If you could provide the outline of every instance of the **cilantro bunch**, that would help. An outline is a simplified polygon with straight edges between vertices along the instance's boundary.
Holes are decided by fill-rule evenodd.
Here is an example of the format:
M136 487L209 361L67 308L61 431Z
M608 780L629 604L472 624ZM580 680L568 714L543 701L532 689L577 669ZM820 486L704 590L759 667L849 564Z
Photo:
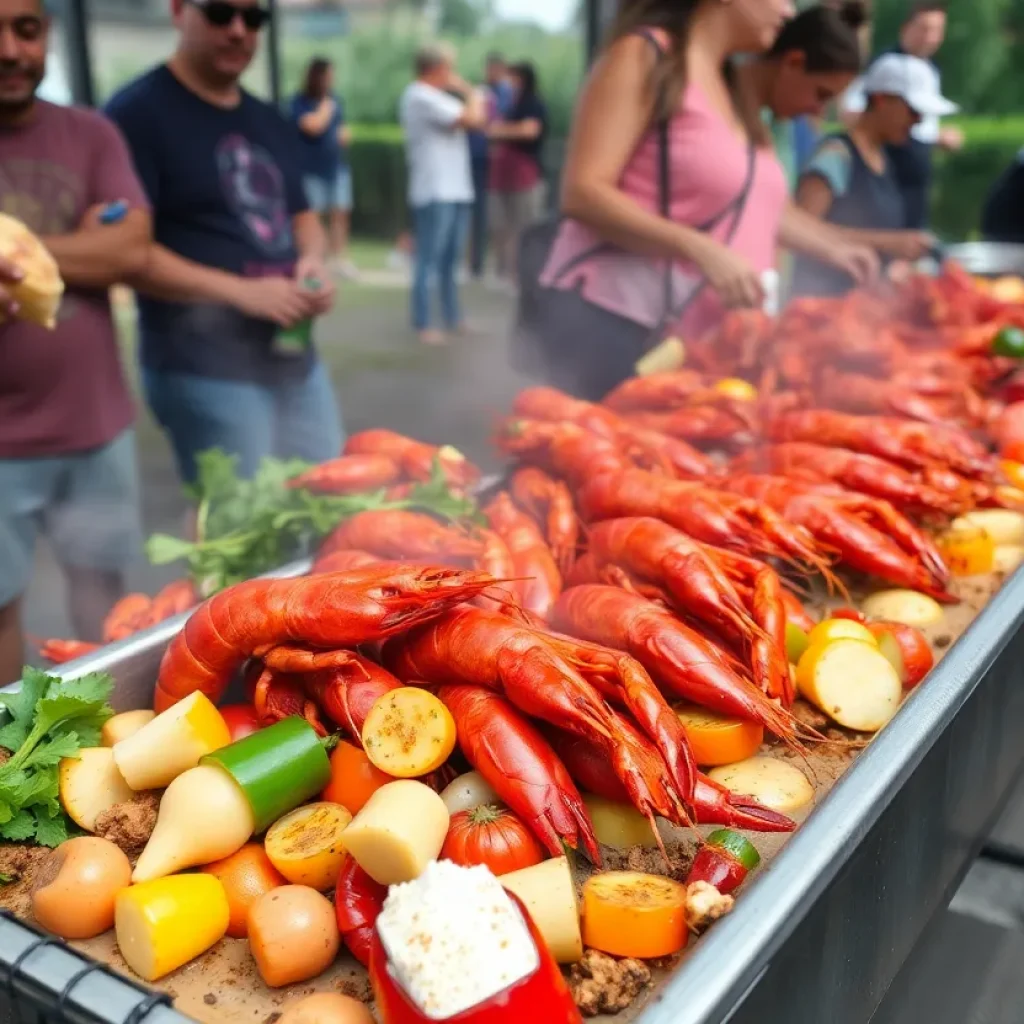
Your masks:
M419 509L451 520L474 519L478 514L474 501L451 494L440 462L435 463L431 480L414 488L405 500L387 501L384 490L368 494L345 496L318 495L301 488L288 487L289 480L311 467L303 461L264 458L251 480L238 477L235 457L214 448L197 456L197 481L187 492L198 502L197 541L193 542L162 534L152 535L145 549L152 564L165 564L183 559L188 562L190 574L202 594L208 596L228 586L271 571L310 552L313 546L346 518L360 511L378 509Z
M73 680L62 680L26 666L19 691L15 693L0 692L0 707L5 709L11 719L0 728L0 747L12 751L12 755L0 768L0 839L8 841L31 841L53 848L69 837L68 824L58 799L58 766L61 759L75 757L83 747L99 746L102 724L115 713L107 703L114 687L111 677L104 673L92 673Z

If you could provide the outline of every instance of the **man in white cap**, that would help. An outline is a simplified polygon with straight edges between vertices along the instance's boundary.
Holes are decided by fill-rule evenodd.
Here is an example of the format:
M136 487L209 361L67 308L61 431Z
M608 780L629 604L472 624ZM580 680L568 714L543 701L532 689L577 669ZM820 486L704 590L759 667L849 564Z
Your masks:
M927 254L935 242L931 235L923 230L907 229L906 199L891 156L892 148L906 143L915 127L927 118L939 118L956 112L957 106L942 95L933 71L922 58L893 53L876 59L862 79L865 108L846 133L824 139L802 173L797 190L796 203L806 211L842 229L853 241L874 247L884 260L916 260ZM794 294L842 294L853 284L830 268L801 258L795 268L793 287Z
M915 126L906 142L888 149L897 181L904 196L905 216L904 227L921 230L928 226L932 172L932 155L935 147L951 150L959 149L963 143L963 134L954 126L941 127L939 115L924 115ZM947 23L947 3L943 0L918 0L911 5L901 28L898 45L878 56L877 61L891 55L906 55L916 57L925 62L936 93L941 93L941 78L939 69L933 61L945 38ZM849 126L865 108L864 77L849 88L842 104L844 120Z

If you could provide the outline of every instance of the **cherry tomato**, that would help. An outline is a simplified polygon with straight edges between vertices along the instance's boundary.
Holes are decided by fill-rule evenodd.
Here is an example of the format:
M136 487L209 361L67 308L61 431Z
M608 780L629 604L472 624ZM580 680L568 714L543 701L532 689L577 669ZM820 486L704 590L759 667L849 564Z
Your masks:
M259 730L261 726L255 708L249 704L234 704L220 707L219 710L227 726L232 743Z
M464 866L483 864L498 876L539 863L546 858L544 851L523 822L510 811L488 805L482 805L470 810L460 812L452 816L448 832L439 857Z

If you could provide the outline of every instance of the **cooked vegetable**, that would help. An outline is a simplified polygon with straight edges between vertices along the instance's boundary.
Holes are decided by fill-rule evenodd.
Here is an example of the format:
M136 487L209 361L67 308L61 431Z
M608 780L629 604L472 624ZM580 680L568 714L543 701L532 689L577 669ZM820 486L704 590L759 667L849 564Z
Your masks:
M864 732L877 732L896 714L902 694L902 682L895 668L876 646L857 640L844 639L809 648L797 668L797 687L802 696L843 727Z
M808 647L827 644L839 639L853 639L862 641L874 646L876 641L867 626L849 618L838 617L825 619L817 624L811 631L808 637Z
M763 805L789 816L808 808L813 801L814 791L804 774L790 763L771 757L757 756L733 765L718 767L708 773L712 779L738 795L752 796ZM858 641L845 641L852 644Z
M456 777L441 793L441 797L451 815L486 804L499 807L501 802L497 795L479 772L472 771Z
M216 877L223 885L228 902L230 913L227 935L236 938L246 938L248 933L247 920L249 909L261 896L273 889L287 884L287 880L274 866L260 843L248 843L235 853L205 866L202 870Z
M139 709L115 715L104 724L101 733L101 741L104 746L110 747L134 734L155 718L155 711L148 709Z
M228 901L220 881L208 873L178 875L147 881L121 890L116 897L115 926L118 946L127 965L145 981L153 982L201 955L225 935L230 917Z
M560 963L574 963L583 956L583 942L580 925L580 914L575 884L568 860L563 856L544 861L539 864L500 876L501 885L515 894L525 906L555 960Z
M637 846L649 848L657 848L657 842L649 821L629 803L614 801L591 794L584 794L583 798L590 816L596 838L601 843L616 849L624 850Z
M831 611L828 618L837 619L847 619L864 624L868 621L866 617L861 611L851 607L841 607Z
M385 693L375 701L364 722L361 739L368 757L377 768L397 778L413 778L425 775L439 768L451 754L456 742L455 721L447 708L434 694L416 687L405 686Z
M615 956L647 959L671 955L686 946L688 935L685 912L686 887L665 877L629 871L612 871L593 875L584 883L582 903L584 945Z
M351 813L342 805L328 802L318 802L299 807L276 822L267 833L265 840L266 853L277 870L290 882L323 891L333 889L346 856L343 833L352 819Z
M1024 489L1024 463L1008 459L1000 459L999 466L1001 471L1008 484L1019 489Z
M1024 559L1024 545L997 545L994 551L993 571L1009 574L1016 570Z
M790 662L795 664L809 645L808 633L794 623L787 621L785 638L787 656Z
M903 589L892 589L877 592L867 597L862 603L863 612L869 618L898 622L920 628L940 622L944 616L941 606L931 597L915 591Z
M879 622L871 624L870 628L877 640L880 652L891 662L906 689L917 685L933 667L934 657L931 647L926 637L918 629L898 623Z
M116 894L131 883L131 866L124 852L108 840L95 837L81 837L66 841L50 853L35 871L31 894L33 916L43 928L65 939L88 939L107 931L114 926Z
M207 864L227 857L239 850L255 832L254 816L248 802L233 779L216 764L203 764L186 772L173 781L162 796L155 828L135 867L133 882L145 882L191 867Z
M43 846L56 847L68 838L68 827L58 799L60 760L74 756L81 748L99 746L102 725L114 714L107 701L114 686L110 676L102 673L92 673L73 680L61 680L26 666L18 691L0 693L0 708L5 708L12 719L0 728L0 746L14 753L0 768L0 839L11 841L33 841Z
M953 521L952 527L973 527L982 530L990 536L996 545L1012 544L1016 545L1024 544L1024 513L1013 511L1009 509L979 509L966 514Z
M59 793L62 806L70 818L83 829L89 832L95 831L96 820L98 816L115 805L133 799L135 794L122 777L114 761L112 750L108 747L91 747L80 750L76 757L61 759L59 767Z
M277 1020L277 1024L374 1024L374 1019L368 1008L362 1003L352 997L336 993L321 992L308 996L287 1007Z
M354 815L365 805L374 792L395 779L374 766L361 748L342 739L337 745L330 756L331 779L321 794L321 799L344 806Z
M757 390L752 384L740 378L723 378L716 381L713 386L713 390L727 397L743 401L755 401L758 396Z
M375 883L350 855L344 863L338 877L334 894L335 913L342 941L354 957L365 966L369 964L370 950L374 926L388 892L388 887Z
M1013 358L1024 358L1024 330L1012 325L1007 325L1000 329L992 341L991 352L994 356Z
M127 784L137 791L164 788L184 772L197 766L205 755L230 743L229 731L218 710L202 692L196 691L155 717L151 722L113 746L114 759Z
M254 832L261 832L284 814L320 792L330 779L330 763L324 747L312 726L303 719L291 716L218 750L204 758L204 763L219 766L232 778L250 805L255 823Z
M250 947L261 976L268 986L279 987L315 977L332 963L341 944L333 906L322 894L306 886L286 885L265 894L256 901L249 912L248 925Z
M710 834L696 856L687 878L687 885L700 881L710 884L721 894L728 895L741 885L749 872L755 870L760 862L760 856L752 844L743 835L728 829L720 829Z
M451 816L448 832L439 855L439 859L446 859L463 866L485 865L497 876L538 864L545 859L545 852L524 823L512 812L502 808L484 804Z
M231 743L254 733L262 727L258 715L254 706L250 704L234 704L222 706L218 709L228 729Z
M368 875L380 884L392 885L417 878L428 862L436 858L441 850L449 827L449 814L439 795L427 786L414 780L402 779L388 784L375 792L345 830L344 839L347 850Z
M992 571L994 559L995 543L991 535L979 527L969 524L952 525L952 527L937 538L937 546L951 573L955 576L965 576L980 575Z
M683 341L672 335L652 348L635 363L634 370L637 376L645 376L677 369L685 363L685 347Z
M697 764L701 766L712 766L731 763L753 755L762 745L764 732L763 726L755 722L727 717L707 709L688 704L678 704L675 708L691 746Z

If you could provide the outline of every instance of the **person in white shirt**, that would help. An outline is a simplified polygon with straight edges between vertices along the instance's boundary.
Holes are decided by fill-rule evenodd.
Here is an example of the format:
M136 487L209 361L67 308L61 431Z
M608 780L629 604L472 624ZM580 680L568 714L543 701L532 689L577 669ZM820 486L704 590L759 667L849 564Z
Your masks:
M904 227L913 230L925 230L929 222L929 202L932 180L932 154L935 147L955 151L963 145L963 134L954 126L941 126L939 117L930 115L922 118L914 127L910 137L904 145L888 147L888 152L904 201L905 216ZM941 94L941 78L939 69L933 60L945 38L947 23L946 0L915 0L901 28L898 45L880 55L895 54L914 56L927 62L935 93ZM844 97L842 104L843 119L848 128L853 126L866 108L867 102L862 78L853 84Z
M416 55L416 79L405 89L400 101L400 121L404 132L408 178L408 199L413 221L415 241L415 261L411 300L413 325L421 341L428 344L443 343L448 333L463 329L455 270L464 246L474 192L467 130L483 128L487 117L484 97L454 72L454 53L446 45L438 44L421 48ZM430 284L437 279L444 333L436 328L431 314Z

